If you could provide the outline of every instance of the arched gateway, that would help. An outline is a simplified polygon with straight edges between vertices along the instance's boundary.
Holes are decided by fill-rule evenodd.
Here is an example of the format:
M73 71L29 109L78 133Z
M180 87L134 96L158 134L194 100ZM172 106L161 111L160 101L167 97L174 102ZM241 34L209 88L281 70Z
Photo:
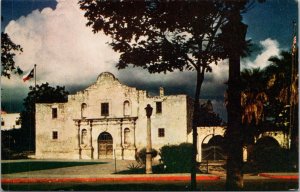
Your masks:
M98 140L98 159L106 159L113 158L113 139L110 133L106 132L103 132L99 135Z

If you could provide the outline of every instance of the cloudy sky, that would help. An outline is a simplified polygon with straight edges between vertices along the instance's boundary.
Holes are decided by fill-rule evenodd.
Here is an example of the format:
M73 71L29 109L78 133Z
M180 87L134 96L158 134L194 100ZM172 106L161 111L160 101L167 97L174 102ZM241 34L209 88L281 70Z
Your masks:
M32 69L34 64L37 64L37 84L48 82L53 86L59 85L64 86L72 93L82 89L93 83L102 71L111 71L121 82L139 89L145 89L154 94L158 92L158 86L165 86L165 93L172 94L183 93L193 96L194 92L195 76L193 72L176 72L164 74L149 74L145 71L137 68L130 68L118 71L115 67L118 56L107 44L110 39L101 33L93 34L90 28L85 26L87 20L83 17L84 13L80 10L76 0L1 0L2 15L4 19L1 25L4 32L8 33L12 40L23 47L24 52L15 57L16 64L22 68L25 73ZM281 50L289 50L292 39L292 23L294 19L298 24L298 4L296 0L268 0L263 4L255 4L244 16L244 21L248 26L247 38L253 40L253 54L248 58L243 59L242 67L265 67L270 56L278 55ZM223 83L227 80L228 66L227 61L222 61L217 66L213 64L213 73L207 75L202 90L201 98L213 100L214 108L226 121L226 111L223 104L223 97L226 87ZM23 83L20 76L13 76L10 80L1 77L2 97L1 102L6 111L13 112L18 112L22 110L21 105L28 92L28 87L34 84L34 81Z

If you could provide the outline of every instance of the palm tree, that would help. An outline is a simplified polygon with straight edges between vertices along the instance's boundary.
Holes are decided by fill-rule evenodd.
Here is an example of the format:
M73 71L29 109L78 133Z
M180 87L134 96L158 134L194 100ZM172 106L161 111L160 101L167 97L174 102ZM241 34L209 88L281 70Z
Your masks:
M284 51L282 51L280 55L280 57L276 56L270 58L269 60L271 63L266 69L266 73L273 77L273 81L270 85L270 93L271 93L275 96L274 99L275 99L282 103L286 105L291 104L297 104L298 102L298 89L297 91L298 83L298 65L294 65L293 76L292 75L292 54L288 52Z
M297 142L294 142L298 133L298 104L299 106L298 97L298 77L298 56L297 51L294 55L290 52L282 51L279 56L272 57L268 60L272 63L265 69L268 76L272 77L269 82L269 87L268 94L271 95L270 100L271 111L275 117L275 123L280 126L288 132L289 136L292 141L291 148L296 148ZM286 120L281 118L282 114L286 116Z
M260 131L260 127L264 118L264 107L268 101L268 97L266 92L267 86L267 79L264 74L264 71L260 70L260 68L255 68L253 69L244 69L241 74L241 89L242 87L241 96L242 118L242 124L244 129L243 133L244 137L244 141L247 146L248 157L251 157L253 147L255 140L255 136L259 134L261 130Z

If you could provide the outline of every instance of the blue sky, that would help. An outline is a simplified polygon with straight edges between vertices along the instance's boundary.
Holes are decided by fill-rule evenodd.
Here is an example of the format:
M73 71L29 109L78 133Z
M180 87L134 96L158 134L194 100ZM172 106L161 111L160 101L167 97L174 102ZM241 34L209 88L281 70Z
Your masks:
M140 89L146 89L154 94L158 92L158 86L165 86L165 92L170 94L185 93L193 97L195 76L188 72L177 72L164 75L160 74L150 75L139 69L128 69L119 71L114 68L118 55L114 53L106 43L109 39L102 34L93 34L90 28L85 27L86 21L78 7L76 0L61 0L57 1L49 0L2 0L1 5L3 20L1 24L2 30L8 33L14 42L20 44L24 50L22 54L16 56L16 63L26 72L33 68L33 63L37 63L38 83L48 82L53 86L57 85L64 86L71 92L77 91L86 87L95 81L97 75L103 71L111 71L122 82L131 86L135 86ZM252 56L243 59L242 65L248 67L263 67L267 65L267 59L271 56L279 54L280 50L289 50L292 42L292 21L298 22L298 4L296 0L267 0L266 3L259 4L255 3L244 16L244 21L248 26L247 38L251 39L254 44ZM226 111L223 104L223 97L226 87L224 83L227 78L228 66L226 62L222 62L213 67L213 74L208 74L202 89L202 98L213 100L214 109L226 120ZM2 105L8 111L15 112L21 110L20 106L32 82L22 84L19 77L14 77L10 80L2 79Z

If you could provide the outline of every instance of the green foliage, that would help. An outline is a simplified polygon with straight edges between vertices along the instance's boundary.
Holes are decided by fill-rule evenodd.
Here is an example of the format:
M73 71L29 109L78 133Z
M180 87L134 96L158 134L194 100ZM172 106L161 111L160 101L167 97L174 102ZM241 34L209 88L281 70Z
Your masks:
M141 150L136 153L135 158L138 163L142 165L145 165L146 163L146 148L142 148ZM152 149L152 159L156 157L158 153L156 149Z
M160 154L162 163L164 164L167 172L182 173L186 172L190 172L192 167L192 154L193 148L192 144L188 143L182 143L179 145L167 145L163 146L160 150Z
M24 103L23 103L25 110L21 112L21 128L23 136L23 142L24 142L22 146L19 147L24 148L27 150L34 150L35 146L35 103L41 103L66 102L68 93L69 92L65 91L65 87L56 86L55 88L50 86L47 82L42 84L35 87L29 87L30 90L27 96L24 100Z
M272 57L268 60L272 63L265 68L265 74L268 78L268 87L267 92L269 96L269 103L266 107L266 115L273 126L278 128L282 130L287 130L289 126L290 116L292 113L292 124L296 129L298 126L298 120L297 122L298 114L298 94L299 96L298 89L298 56L297 52L294 59L294 63L292 66L292 54L289 52L283 51L280 53L280 57ZM290 113L290 107L287 107L291 104L294 106ZM294 72L292 76L292 71ZM292 69L293 65L293 71Z
M131 64L145 68L151 73L173 71L176 69L181 70L196 70L210 73L212 69L209 65L223 58L224 54L221 44L217 40L221 27L226 23L226 19L225 15L228 10L225 3L218 1L113 1L99 1L95 0L89 1L81 0L79 2L81 9L85 11L85 16L88 20L87 25L92 27L94 33L102 31L107 35L113 38L111 45L115 51L121 53L117 68L124 68Z
M16 45L14 42L13 43L8 35L8 34L1 32L1 76L7 77L9 79L11 75L12 72L16 74L22 74L23 72L20 68L15 66L15 63L14 58L17 52L23 52L23 50L20 45Z
M213 111L212 104L210 100L208 100L207 103L201 104L200 106L199 119L198 126L219 126L223 124L224 123L222 119L218 116L220 115L218 114Z
M102 31L113 39L110 44L115 51L120 53L120 57L117 66L120 69L127 68L129 64L146 69L151 73L170 72L177 70L181 71L185 70L194 71L197 78L195 89L194 106L192 127L194 135L196 135L199 118L199 103L201 88L207 72L212 72L211 64L215 63L230 56L235 55L234 71L230 66L230 76L239 74L239 59L246 46L245 37L247 26L243 24L240 12L245 8L247 0L237 1L218 1L220 0L202 1L136 1L132 0L126 1L115 1L79 0L80 8L85 11L85 17L88 19L87 26L91 26L95 33ZM196 158L196 147L193 147L192 157L193 157L192 173L195 177ZM230 99L230 106L235 106L234 100L239 103L239 98ZM193 176L192 189L196 188L196 182ZM196 138L194 137L192 142L196 145ZM237 116L229 114L230 117L234 118Z
M22 133L21 129L12 129L10 130L1 130L1 158L4 159L15 159L26 158L23 153L21 153L24 143L24 137L22 134Z
M136 173L140 172L140 170L142 167L142 165L140 163L136 164L134 163L132 163L127 166L127 167L129 170L129 172Z
M292 120L293 131L292 136L297 135L298 120L298 78L296 74L298 74L298 65L294 63L293 74L294 74L292 78L292 54L283 50L279 56L273 56L269 58L270 64L263 69L256 68L243 70L241 74L242 106L243 118L244 122L243 126L245 127L244 135L246 139L251 141L254 136L262 132L269 130L279 130L287 132L290 126L290 121ZM298 54L295 54L294 60L298 60ZM292 110L290 110L290 103L294 104ZM292 118L289 117L292 113Z
M289 150L281 148L277 142L270 138L266 137L266 138L260 140L255 144L253 152L253 165L259 173L260 172L272 172L285 171L289 171L296 170L295 164L296 166L297 164L297 159Z

